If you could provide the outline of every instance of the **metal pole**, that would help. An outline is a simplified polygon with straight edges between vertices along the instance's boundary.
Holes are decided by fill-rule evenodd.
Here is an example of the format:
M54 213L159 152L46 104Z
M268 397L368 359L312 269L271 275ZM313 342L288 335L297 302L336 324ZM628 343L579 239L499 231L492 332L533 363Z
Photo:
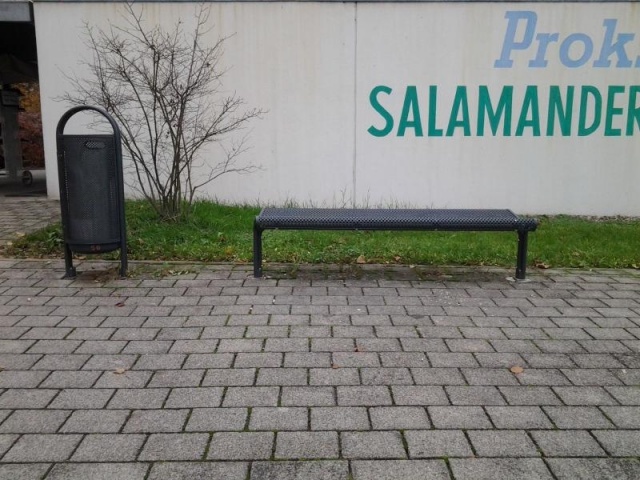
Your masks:
M261 240L262 231L254 219L253 238L253 252L254 274L254 278L260 278L262 275L262 238Z
M528 237L528 231L518 231L518 247L517 258L516 275L516 279L520 280L524 280L526 276L527 249Z

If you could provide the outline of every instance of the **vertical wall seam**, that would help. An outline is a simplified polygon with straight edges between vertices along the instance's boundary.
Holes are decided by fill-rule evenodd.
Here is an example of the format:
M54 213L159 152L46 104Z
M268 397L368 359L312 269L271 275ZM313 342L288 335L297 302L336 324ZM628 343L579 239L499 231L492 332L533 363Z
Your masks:
M356 195L357 181L356 171L357 155L357 88L358 52L358 3L354 1L354 56L353 54L354 62L354 85L353 89L354 97L354 109L353 107L354 114L353 137L353 152L352 179L353 183L352 196L353 194L352 205L355 209L357 205L357 197Z

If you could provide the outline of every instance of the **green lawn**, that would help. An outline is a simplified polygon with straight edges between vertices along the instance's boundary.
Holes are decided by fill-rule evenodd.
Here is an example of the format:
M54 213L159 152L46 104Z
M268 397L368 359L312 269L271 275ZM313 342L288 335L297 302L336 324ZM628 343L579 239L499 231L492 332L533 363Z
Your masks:
M437 265L481 265L514 266L517 238L516 233L470 232L335 232L268 231L263 234L264 260L268 262L307 263L355 263L361 255L368 263L391 263ZM259 209L252 207L232 207L203 202L195 205L194 214L189 223L169 224L159 222L145 202L127 202L127 214L129 258L141 260L164 260L249 262L252 257L252 222ZM558 216L554 217L539 217L540 227L529 236L529 264L553 267L640 267L640 219L592 219ZM6 251L6 255L23 257L62 257L60 225L55 225L17 240Z

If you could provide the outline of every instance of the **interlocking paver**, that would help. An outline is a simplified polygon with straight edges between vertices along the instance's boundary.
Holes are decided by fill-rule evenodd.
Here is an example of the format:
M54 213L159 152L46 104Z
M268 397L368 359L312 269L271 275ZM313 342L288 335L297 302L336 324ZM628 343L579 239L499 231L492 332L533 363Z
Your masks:
M64 410L16 410L0 426L0 433L55 433L58 429L65 421L71 412Z
M271 458L272 454L273 444L275 436L273 432L223 432L213 434L207 457L209 460L261 460Z
M28 434L21 437L3 457L3 462L58 462L67 460L71 455L77 445L82 440L82 435L68 434L63 435L57 434Z
M534 444L524 431L519 430L509 431L476 431L472 430L467 432L470 440L478 457L538 457L539 453Z
M246 480L248 472L248 463L240 462L171 462L169 463L154 463L149 473L148 480L181 480L198 479L219 480Z
M247 422L248 412L248 408L194 408L190 416L185 429L187 431L201 432L218 431L239 431L244 429Z
M346 461L307 461L291 462L287 461L271 462L254 462L251 473L251 480L273 479L286 480L318 479L327 480L348 480L349 476L348 465Z
M540 459L527 458L509 459L486 459L482 458L470 459L454 459L450 462L454 477L458 480L490 480L498 478L502 480L552 480L553 478L545 463Z
M533 439L546 457L589 457L606 456L605 452L588 432L577 430L569 431L548 431L550 432L537 431L531 432Z
M472 456L473 454L468 442L463 432L455 430L432 430L428 431L411 431L405 432L410 458L445 457L463 457Z
M167 434L159 433L150 435L138 457L139 461L159 461L182 460L200 460L204 454L206 446L209 440L209 435L202 433L187 433Z
M132 461L136 459L139 450L145 439L145 435L99 434L86 435L71 458L71 461L84 462L121 462Z
M338 441L338 434L335 432L277 432L276 442L275 459L310 459L337 458L339 454Z
M547 460L547 463L556 477L561 480L608 480L612 479L619 480L635 480L640 477L640 462L636 459L596 458L572 458L560 459L552 458Z
M434 480L449 480L450 476L444 460L357 460L352 462L353 476L353 480L394 480L400 478L404 480L422 480L426 478Z
M405 458L407 457L400 432L387 431L385 432L344 432L340 434L341 438L342 457L352 459L383 459L388 458L392 459Z

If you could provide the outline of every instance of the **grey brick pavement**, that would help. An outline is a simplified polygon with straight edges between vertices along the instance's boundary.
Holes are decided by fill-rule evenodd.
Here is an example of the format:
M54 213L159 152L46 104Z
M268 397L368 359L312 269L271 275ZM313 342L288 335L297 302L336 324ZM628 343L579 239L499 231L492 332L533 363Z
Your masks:
M106 263L84 262L78 279L62 280L62 262L0 259L0 479L150 478L290 479L507 479L636 479L640 472L640 272L624 270L531 272L528 283L507 282L508 271L459 268L446 277L415 269L370 267L353 276L331 268L299 270L297 279L283 273L256 281L247 266L191 265L187 275L156 277L153 265L133 265L132 277L122 280L99 273Z

